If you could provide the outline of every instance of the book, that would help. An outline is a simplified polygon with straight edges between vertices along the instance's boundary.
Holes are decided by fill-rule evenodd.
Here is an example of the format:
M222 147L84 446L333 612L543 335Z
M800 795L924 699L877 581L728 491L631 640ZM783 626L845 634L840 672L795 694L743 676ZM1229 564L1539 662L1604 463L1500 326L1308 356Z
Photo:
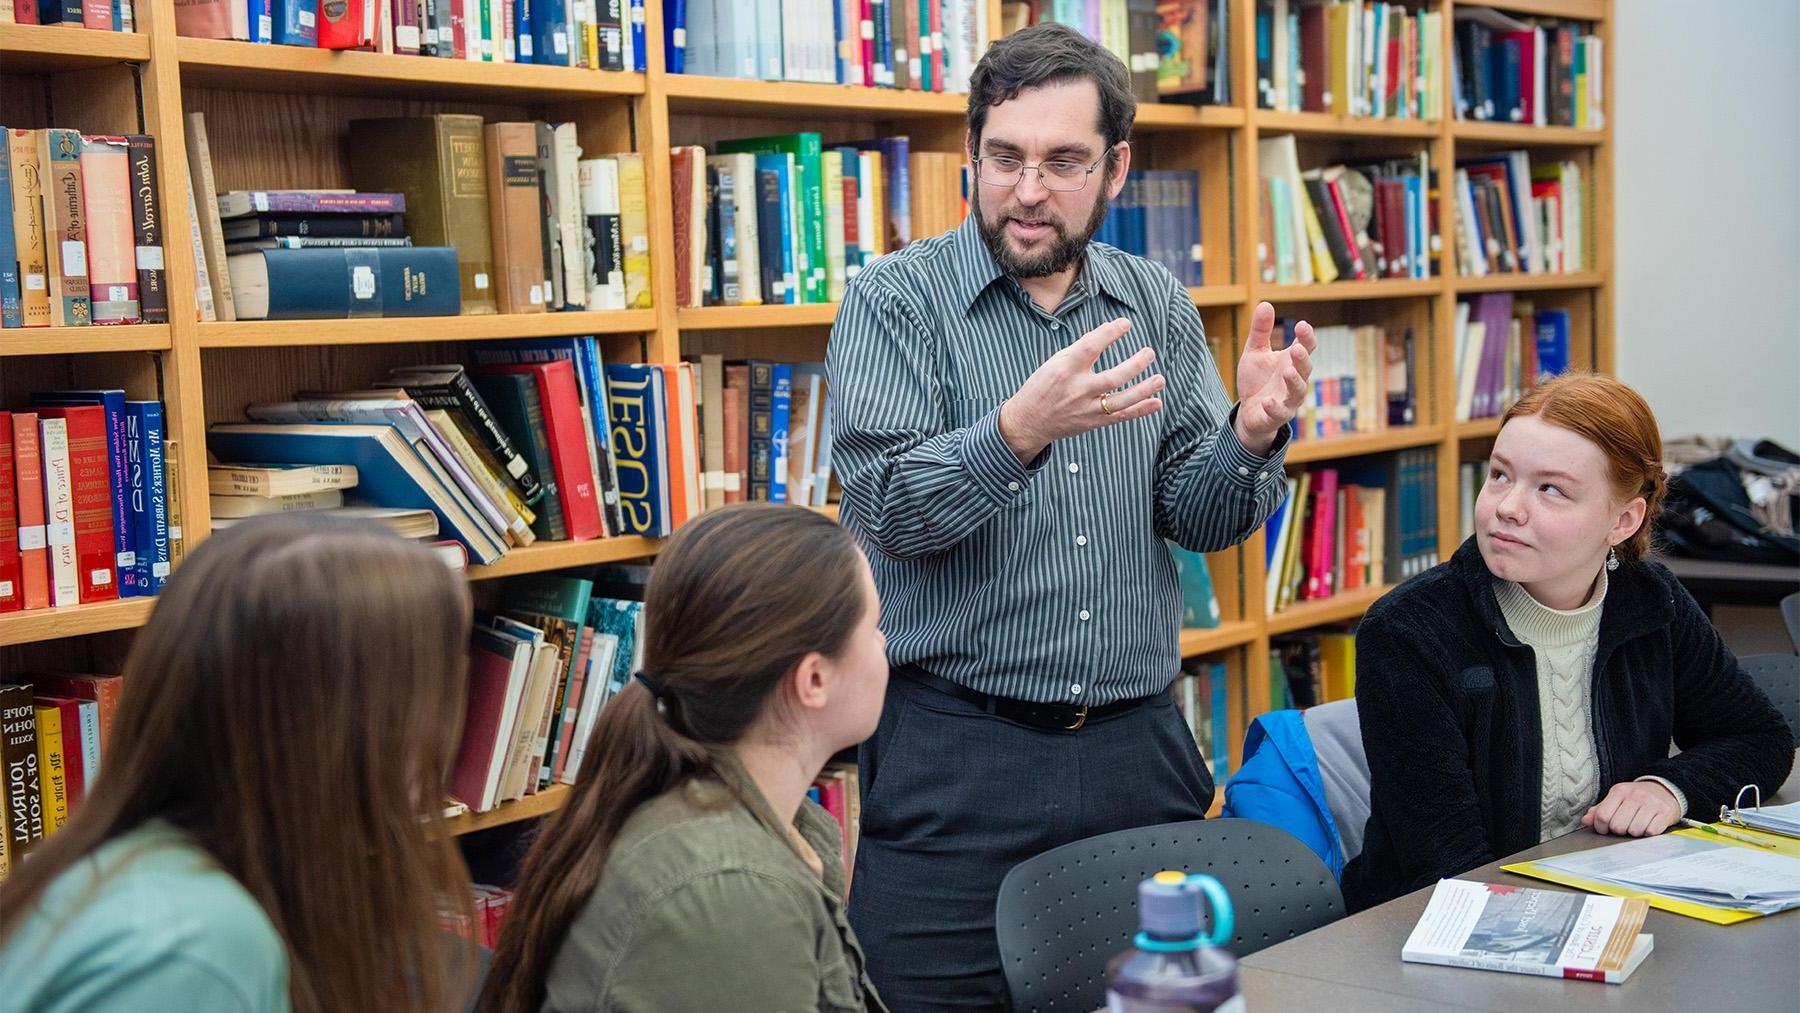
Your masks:
M298 511L335 509L344 505L344 492L333 489L321 490L269 497L249 495L210 495L209 501L213 518L235 519Z
M134 247L133 251L141 322L146 323L168 323L168 315L162 210L154 138L143 134L133 134L126 137L129 166L129 181Z
M64 738L61 709L56 705L34 700L34 718L41 800L45 837L51 836L66 822L69 814L68 784L64 761Z
M38 146L38 168L42 178L43 214L49 265L50 319L52 326L85 326L91 323L91 293L88 276L87 222L85 205L82 198L81 135L73 130L50 128L35 132Z
M317 491L350 489L356 486L358 478L357 469L352 465L324 464L320 465L285 464L263 465L227 464L208 466L209 491L214 495L273 497L298 495Z
M24 607L23 586L21 571L19 505L17 501L14 460L15 454L11 412L0 412L0 613L18 611Z
M601 513L593 462L587 452L586 431L573 363L565 358L543 362L482 365L472 372L478 375L510 374L531 376L535 379L557 483L557 492L570 539L580 540L603 537L606 531Z
M449 247L423 246L415 247L359 249L268 249L232 255L226 258L238 319L339 319L357 317L408 317L455 315L468 310L458 291L459 251Z
M404 193L412 238L421 245L455 249L461 306L463 314L496 313L492 276L494 269L482 119L477 115L439 114L427 117L351 120L346 143L351 183L359 190Z
M217 201L217 193L204 114L197 111L186 114L184 121L186 147L192 197L198 213L193 218L200 234L206 274L210 281L211 297L217 320L228 322L237 320L233 289L229 281L224 244L226 236L222 230Z
M361 192L341 189L335 190L228 191L217 195L221 219L232 219L268 213L307 214L312 215L337 213L366 215L404 213L407 209L404 193Z
M1401 950L1404 961L1619 984L1627 980L1654 949L1654 937L1641 932L1649 907L1645 901L1445 879L1436 884L1425 911Z
M536 125L531 123L488 123L485 128L487 182L496 275L495 290L497 309L503 313L544 312L547 296L544 285L547 271L540 234L545 222L539 186L539 169Z
M612 447L617 461L620 501L625 521L621 533L658 537L670 533L670 494L665 452L668 436L666 386L655 366L637 364L607 363L606 374L610 412L608 423Z
M4 816L4 829L14 861L20 860L31 845L46 836L42 794L42 778L36 740L35 711L31 687L17 684L0 685L0 796L0 816Z
M108 419L109 410L98 404L39 407L40 426L61 428L62 472L51 467L52 441L45 436L45 471L56 482L55 501L60 506L63 502L63 485L67 483L67 531L63 530L55 511L49 511L51 527L57 529L50 542L54 549L57 537L69 536L73 543L58 558L59 587L66 563L73 563L78 601L83 604L120 598L118 571L120 552L115 529L119 503L116 497L112 456L113 431Z

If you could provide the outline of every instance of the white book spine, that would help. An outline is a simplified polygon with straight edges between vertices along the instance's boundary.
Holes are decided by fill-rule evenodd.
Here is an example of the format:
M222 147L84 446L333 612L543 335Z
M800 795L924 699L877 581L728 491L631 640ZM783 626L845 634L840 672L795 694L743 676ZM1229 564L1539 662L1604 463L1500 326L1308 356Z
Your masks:
M45 504L45 530L51 565L51 605L55 607L76 605L79 599L79 567L75 541L73 491L65 420L58 418L41 418L39 422Z

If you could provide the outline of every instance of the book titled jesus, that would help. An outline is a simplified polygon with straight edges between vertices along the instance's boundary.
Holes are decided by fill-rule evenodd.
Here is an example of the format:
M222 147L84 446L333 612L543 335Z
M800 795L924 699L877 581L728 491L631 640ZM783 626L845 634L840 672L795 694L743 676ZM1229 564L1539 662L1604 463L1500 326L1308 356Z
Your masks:
M1640 933L1650 907L1644 899L1628 899L1447 879L1438 882L1426 909L1402 950L1404 961L1622 984L1653 950L1653 935Z

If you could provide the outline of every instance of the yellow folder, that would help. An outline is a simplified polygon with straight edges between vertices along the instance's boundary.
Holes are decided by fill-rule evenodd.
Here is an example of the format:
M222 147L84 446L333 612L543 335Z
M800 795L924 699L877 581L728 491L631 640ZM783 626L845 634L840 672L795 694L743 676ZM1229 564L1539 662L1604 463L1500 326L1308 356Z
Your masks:
M1536 862L1520 862L1502 866L1503 870L1609 896L1645 899L1652 907L1722 925L1734 924L1764 916L1755 912L1715 907L1653 893L1642 892L1608 883L1595 882L1543 867ZM1749 833L1775 844L1775 852L1789 857L1800 858L1800 840L1734 826L1730 828L1735 832ZM1750 849L1752 845L1693 829L1682 829L1675 833L1706 841Z

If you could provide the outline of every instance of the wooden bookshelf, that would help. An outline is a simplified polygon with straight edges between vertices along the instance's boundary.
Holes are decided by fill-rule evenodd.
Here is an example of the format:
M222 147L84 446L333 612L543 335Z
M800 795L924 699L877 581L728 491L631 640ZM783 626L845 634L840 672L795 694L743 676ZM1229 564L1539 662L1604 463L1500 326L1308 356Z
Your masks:
M518 800L501 804L495 809L481 813L466 813L447 819L446 824L450 836L459 836L542 816L561 808L568 798L570 786L556 784Z
M905 133L921 151L960 151L966 109L963 95L669 75L653 42L645 74L630 74L242 44L175 36L173 0L142 0L138 35L0 24L0 82L14 126L69 126L96 132L146 132L156 135L172 324L149 327L10 330L0 333L0 391L14 398L37 383L126 386L131 396L165 400L171 436L188 448L182 479L189 545L208 533L206 474L197 464L208 424L232 417L250 399L283 397L300 388L363 383L393 364L461 359L460 342L596 334L610 360L671 364L698 350L808 361L823 358L836 305L676 308L667 151L670 145L814 128L835 141ZM1293 445L1287 459L1295 467L1418 448L1436 449L1438 557L1456 549L1459 465L1498 431L1497 419L1455 422L1454 340L1448 331L1460 296L1508 290L1571 311L1575 365L1609 371L1613 363L1613 129L1619 105L1611 58L1605 61L1607 127L1594 130L1441 120L1369 120L1256 108L1254 0L1228 2L1232 106L1140 105L1133 142L1135 166L1199 171L1207 285L1189 290L1219 348L1227 385L1252 310L1265 299L1282 315L1327 324L1406 314L1418 338L1418 425ZM575 121L586 153L635 150L648 154L653 309L619 312L365 320L198 323L186 203L175 198L188 175L182 117L205 110L220 189L345 186L340 137L352 117L451 111L490 118ZM1452 188L1438 187L1439 270L1431 277L1300 286L1265 284L1258 276L1257 141L1295 134L1305 169L1341 160L1423 154L1440 180L1450 178L1458 158L1520 146L1541 157L1577 160L1589 189L1593 270L1565 275L1456 276ZM1389 588L1369 588L1265 616L1264 536L1257 532L1241 547L1209 555L1225 621L1216 629L1180 632L1183 656L1225 656L1250 701L1269 700L1269 637L1355 619ZM152 603L140 601L0 616L0 646L134 628L147 618ZM468 572L473 581L650 557L661 547L655 539L615 538L581 543L540 543ZM1590 21L1614 57L1614 0L1496 0L1486 5L1513 14ZM450 825L464 833L542 814L567 797L560 787ZM646 5L646 37L662 39L662 3ZM1443 15L1446 53L1459 0L1431 0ZM1254 703L1232 713L1237 736L1261 708ZM67 72L83 72L79 87L53 85ZM1449 60L1440 85L1449 106Z
M151 46L149 38L143 34L94 31L61 26L10 24L0 24L0 73L59 73L119 63L137 63L148 60Z

